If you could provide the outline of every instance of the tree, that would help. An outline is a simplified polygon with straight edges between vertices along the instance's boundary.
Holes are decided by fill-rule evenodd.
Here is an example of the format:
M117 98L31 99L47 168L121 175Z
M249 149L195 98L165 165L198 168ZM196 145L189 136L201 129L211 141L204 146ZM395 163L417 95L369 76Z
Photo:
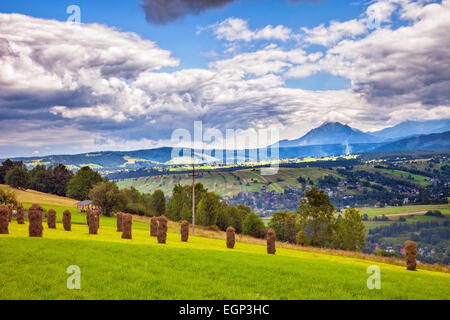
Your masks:
M236 208L232 206L229 206L223 210L219 210L219 211L216 223L220 230L225 231L230 226L232 226L232 222L233 222L231 217L229 208L231 207L235 209L237 213L237 209Z
M277 239L281 241L293 243L297 242L296 241L296 237L300 229L300 226L298 222L298 216L294 212L288 211L278 212L274 213L270 222L269 223L269 228L273 228L276 233Z
M251 208L250 207L243 204L239 204L237 207L239 215L240 215L240 219L242 219L242 223L243 222L249 213L253 212Z
M242 206L240 210L234 206L230 205L225 208L225 214L229 217L230 221L228 226L232 226L235 230L236 233L241 233L242 231L243 222L248 212Z
M196 214L196 222L201 225L206 226L212 226L216 225L217 219L219 213L222 208L219 195L211 192L207 192L203 197L198 206Z
M28 184L28 170L24 167L13 167L15 168L9 170L6 174L5 179L6 184L15 188L27 188Z
M111 216L113 212L117 209L123 208L125 204L125 200L119 190L117 186L114 182L101 182L92 188L89 193L89 198L92 200L93 204L101 207L104 215L107 216Z
M264 223L260 217L253 212L250 212L247 216L243 223L243 233L255 237L260 238L264 238L264 237L266 233L266 229Z
M38 191L46 193L54 193L55 189L55 182L51 168L47 169L44 165L36 165L29 173L29 188Z
M306 231L302 230L300 230L297 235L296 240L296 244L299 245L304 246L309 244L309 239L307 235Z
M366 232L364 223L362 222L362 218L358 210L351 208L344 211L343 215L336 223L336 247L342 249L355 251L355 250L363 248L365 244L365 240Z
M88 198L90 190L98 183L102 182L103 180L99 173L94 171L89 167L86 166L77 171L75 175L70 180L68 184L67 191L67 195L72 198L80 200L84 200Z
M0 204L6 205L10 204L12 205L16 205L17 203L16 196L13 190L9 190L5 188L0 188Z
M322 190L319 190L314 187L305 192L306 199L302 199L297 210L299 217L299 222L302 230L310 233L310 237L311 245L323 247L330 245L332 241L334 222L334 215L335 209L330 200L328 195Z
M22 161L13 161L9 159L8 159L4 161L3 161L1 166L0 167L0 184L6 183L5 182L5 178L8 171L16 167L24 167L24 165Z
M151 204L151 200L152 196L140 193L136 188L132 187L131 188L127 188L120 190L120 192L124 202L124 206L122 210L128 213L140 215L152 216L154 215Z
M73 175L72 171L68 170L66 166L62 164L58 164L51 167L50 168L52 172L55 186L54 187L54 193L57 195L62 196L66 196L69 181L72 179Z
M154 213L155 216L158 216L165 215L166 211L166 201L164 193L162 191L158 189L153 193L151 203L152 209Z
M181 220L187 220L185 221L191 222L192 220L192 209L186 202L183 206L181 213Z
M172 195L167 203L167 208L166 213L168 218L174 221L178 221L182 219L182 211L184 210L185 214L188 212L184 209L186 205L189 209L189 211L192 211L192 187L188 185L182 186L180 184L176 184L172 191ZM207 192L207 191L201 183L197 183L195 186L195 206L196 211L200 202L203 197ZM188 220L191 221L192 217Z

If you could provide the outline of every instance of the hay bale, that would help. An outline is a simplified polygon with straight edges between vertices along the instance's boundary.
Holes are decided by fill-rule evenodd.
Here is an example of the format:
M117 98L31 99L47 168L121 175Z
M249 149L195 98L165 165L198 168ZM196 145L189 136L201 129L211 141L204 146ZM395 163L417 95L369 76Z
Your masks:
M43 226L42 224L44 212L43 208L38 204L33 204L28 211L29 225L29 236L32 237L42 237L43 233Z
M157 235L158 243L162 244L166 244L168 226L167 225L168 221L166 217L165 216L161 216L158 218L158 222Z
M56 229L56 211L54 209L50 209L48 212L47 217L48 228L52 229Z
M9 228L8 230L9 222L9 209L8 207L4 205L0 205L0 234L9 234Z
M97 209L93 210L92 210L95 215L96 219L97 229L101 228L100 227L100 220L101 210Z
M121 212L119 212L119 214L118 212L116 216L117 218L117 232L122 232L123 230L122 222L123 220L123 215L125 215Z
M189 233L189 222L185 220L181 222L181 240L182 242L186 242L188 241Z
M150 231L150 236L155 237L157 237L158 231L158 217L153 217L151 218Z
M417 247L415 242L411 241L406 241L405 244L405 253L407 269L408 270L412 271L416 271L416 263Z
M123 233L122 234L122 239L132 239L132 215L130 214L124 214L122 220Z
M92 210L88 210L87 213L87 220L89 228L89 234L95 235L98 234L98 218L97 214L93 211Z
M273 229L269 229L267 235L267 250L268 254L275 254L276 250L275 245L276 238L276 234L274 230Z
M63 222L64 230L67 231L71 231L71 212L69 210L65 210L63 213Z
M23 207L22 204L18 204L17 209L17 214L16 212L17 218L17 223L20 224L25 224L24 217L25 219L25 212Z
M13 210L13 206L11 205L7 205L8 211L8 222L11 222L12 220Z
M234 248L235 242L235 230L232 226L228 227L226 231L227 241L227 248L232 249Z

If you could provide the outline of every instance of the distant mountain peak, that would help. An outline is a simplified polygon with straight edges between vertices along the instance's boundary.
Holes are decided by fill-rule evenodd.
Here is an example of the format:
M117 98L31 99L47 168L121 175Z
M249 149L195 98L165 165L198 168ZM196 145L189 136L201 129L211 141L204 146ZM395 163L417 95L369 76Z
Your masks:
M281 147L303 146L310 145L339 144L369 143L378 142L379 139L361 131L353 128L346 124L343 124L339 122L324 122L322 125L310 131L302 137L298 139L289 141L283 141L279 143Z

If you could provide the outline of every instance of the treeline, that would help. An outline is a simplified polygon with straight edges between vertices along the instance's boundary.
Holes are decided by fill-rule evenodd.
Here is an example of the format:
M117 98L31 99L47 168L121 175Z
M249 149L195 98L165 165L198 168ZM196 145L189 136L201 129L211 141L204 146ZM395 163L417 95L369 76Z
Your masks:
M252 211L249 207L242 204L236 207L228 204L220 199L220 196L213 192L209 192L200 182L195 185L195 220L197 224L215 229L224 231L230 226L234 227L236 233L242 233L261 238L265 237L266 231L265 226L261 218ZM176 184L173 189L172 194L167 203L167 210L166 215L170 220L177 221L185 220L192 221L192 186Z
M48 168L43 165L38 165L31 170L28 170L22 161L12 161L8 159L4 161L0 167L0 184L7 184L15 188L27 189L27 188L42 192L54 194L61 196L66 196L68 184L74 174L62 164L58 164L48 167Z
M269 227L275 230L278 240L297 244L348 250L362 250L365 244L365 227L362 221L362 218L358 210L351 208L346 210L341 214L336 217L336 211L327 193L313 187L305 193L306 197L301 200L296 212L288 211L276 212L269 223Z

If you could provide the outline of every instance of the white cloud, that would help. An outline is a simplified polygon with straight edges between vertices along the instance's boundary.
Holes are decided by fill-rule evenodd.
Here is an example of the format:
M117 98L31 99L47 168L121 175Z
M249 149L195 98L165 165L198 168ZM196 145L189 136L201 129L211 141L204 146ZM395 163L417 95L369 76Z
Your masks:
M360 35L364 34L367 30L366 25L364 21L360 20L353 19L348 21L342 22L332 21L328 27L325 27L323 24L311 29L304 27L300 29L304 32L303 40L308 43L315 44L319 44L328 47L336 43L344 38L353 38Z
M211 26L209 26L218 39L224 39L228 41L243 41L248 42L256 40L272 40L287 41L290 37L292 32L289 28L279 25L275 27L268 25L262 29L250 30L247 21L237 18L229 18L219 23Z
M310 52L300 47L285 48L274 44L248 52L231 54L230 58L212 61L206 69L183 69L173 72L153 72L158 69L178 65L178 60L172 57L170 52L161 49L153 42L100 25L82 25L77 29L65 23L17 15L0 14L0 127L7 128L0 138L0 146L9 146L11 142L32 148L29 152L51 145L63 147L66 142L93 150L142 148L167 144L172 131L178 128L192 128L194 120L203 120L204 128L235 129L247 130L276 126L281 129L281 138L296 138L327 120L343 121L361 130L375 130L406 119L434 119L449 115L450 87L449 20L449 0L439 4L413 6L407 1L396 4L408 19L408 25L393 30L389 26L366 34L359 20L331 23L329 27L320 26L307 31L312 40L331 47L324 52ZM316 91L288 88L284 79L306 77L319 71L351 79L352 87L347 90ZM257 39L283 40L276 28L253 30L238 21L233 30L223 33L223 39L250 41ZM31 121L20 120L25 114Z

